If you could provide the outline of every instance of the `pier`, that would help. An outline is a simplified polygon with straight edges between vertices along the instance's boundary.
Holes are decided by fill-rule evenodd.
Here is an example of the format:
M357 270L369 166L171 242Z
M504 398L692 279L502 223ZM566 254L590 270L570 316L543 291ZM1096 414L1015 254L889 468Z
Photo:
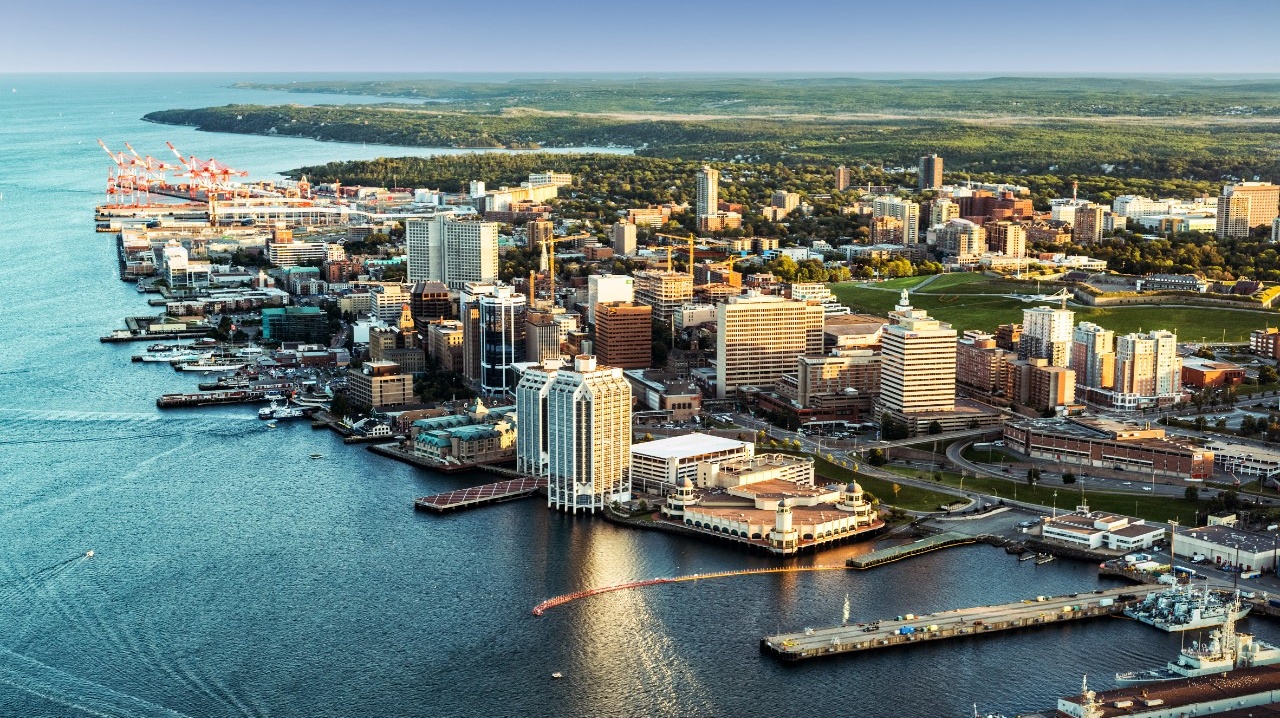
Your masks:
M156 405L160 408L183 408L213 405L255 403L267 400L266 391L260 390L233 390L231 391L220 391L186 394L165 394L156 399Z
M797 661L825 656L860 652L903 645L926 643L951 638L983 635L1004 631L1114 615L1136 602L1152 586L1140 586L1103 590L1057 597L1044 597L999 605L964 608L923 615L907 614L893 619L816 629L807 628L800 632L767 636L761 639L761 648L785 661Z
M957 545L975 543L982 538L954 532L944 532L911 543L880 549L864 555L848 559L847 563L848 567L861 570L867 569L925 553Z
M414 503L416 509L443 512L471 508L487 504L528 497L546 487L546 480L535 478L521 478L424 497L416 499Z

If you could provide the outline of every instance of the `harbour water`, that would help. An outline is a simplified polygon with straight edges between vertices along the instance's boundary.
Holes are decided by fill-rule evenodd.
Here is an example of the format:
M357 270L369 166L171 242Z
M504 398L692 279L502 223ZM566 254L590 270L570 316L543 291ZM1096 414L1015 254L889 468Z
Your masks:
M116 279L112 236L93 232L92 209L101 199L107 161L95 138L158 156L168 139L185 153L216 157L259 176L327 160L428 152L282 138L208 134L138 121L149 110L246 102L350 102L362 99L226 90L240 76L0 76L0 510L0 716L502 716L969 715L973 706L1006 712L1042 707L1078 688L1083 671L1101 689L1117 671L1160 664L1176 655L1180 639L1129 621L1113 619L790 666L758 652L760 635L838 623L847 593L854 621L1092 589L1100 585L1092 566L1064 560L1038 567L982 545L951 549L869 571L761 575L649 587L587 598L533 617L530 608L554 594L635 579L770 565L771 560L721 546L549 513L531 500L443 516L413 512L412 498L490 480L491 476L437 475L382 458L296 423L267 431L250 406L159 412L152 403L159 393L190 390L195 380L160 365L131 364L131 346L99 344L97 337L145 307L143 297ZM833 563L871 547L854 545L799 561ZM1244 627L1275 643L1278 627L1252 618Z

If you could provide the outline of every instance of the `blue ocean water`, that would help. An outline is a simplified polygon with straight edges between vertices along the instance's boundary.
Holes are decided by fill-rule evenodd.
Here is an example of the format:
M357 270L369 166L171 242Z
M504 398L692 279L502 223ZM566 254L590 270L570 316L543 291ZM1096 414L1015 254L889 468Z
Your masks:
M0 76L0 656L0 716L508 716L970 715L973 705L1008 712L1043 707L1078 688L1081 672L1103 687L1114 671L1161 664L1177 651L1178 639L1117 619L789 667L757 651L761 634L837 622L847 593L857 620L1089 589L1099 585L1091 566L1062 561L1034 568L986 546L955 549L868 572L766 575L661 586L597 596L532 617L530 608L554 594L635 579L769 565L772 561L720 546L550 513L532 500L440 517L412 512L413 497L484 481L484 476L440 476L392 462L297 424L267 432L248 407L160 413L153 405L157 394L190 389L196 381L162 366L130 364L133 347L96 341L126 316L151 312L131 286L117 281L112 236L93 232L92 209L101 202L108 161L94 139L160 156L168 139L186 154L214 156L263 178L293 167L331 160L446 151L321 143L302 139L209 134L139 121L150 110L244 102L353 102L367 99L228 90L241 76ZM834 563L869 547L849 546L801 562ZM1253 621L1264 637L1275 629Z

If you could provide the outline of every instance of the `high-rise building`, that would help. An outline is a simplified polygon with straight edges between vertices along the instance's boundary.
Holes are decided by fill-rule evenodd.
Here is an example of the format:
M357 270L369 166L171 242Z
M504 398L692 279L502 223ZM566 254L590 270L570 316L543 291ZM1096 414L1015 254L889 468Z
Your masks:
M512 391L517 383L512 364L524 361L527 299L525 295L517 292L510 285L500 284L468 283L463 289L460 301L464 334L463 364L465 377L478 383L485 395L502 395Z
M836 168L835 177L835 185L837 191L843 191L851 185L851 172L845 165L840 165Z
M1271 237L1271 242L1276 243L1280 242L1280 217L1278 217L1272 222Z
M587 300L588 314L587 319L589 324L596 324L596 305L601 303L618 302L631 302L635 300L635 283L632 277L624 275L590 275L588 279L588 295ZM607 364L617 366L609 362L603 362Z
M516 440L516 470L521 473L545 478L547 472L549 428L547 424L547 399L551 383L562 362L557 359L544 361L538 366L528 368L523 371L515 393L516 410L519 424Z
M428 356L445 372L461 372L462 368L464 334L461 322L456 320L435 320L428 324L426 330L426 345Z
M548 220L530 220L525 224L526 236L526 247L533 250L540 251L544 247L546 242L554 237L554 223Z
M629 463L632 424L631 415L631 389L620 368L597 365L596 356L580 355L574 358L573 368L556 370L547 390L546 408L548 507L569 512L594 512L614 501L630 500Z
M1280 186L1267 182L1242 182L1225 186L1217 201L1217 234L1221 237L1247 237L1254 227L1269 225L1280 216Z
M415 319L426 322L438 319L447 319L455 316L455 308L446 285L441 282L419 281L412 287L409 294L411 311Z
M953 219L960 218L959 205L948 198L940 198L931 203L930 210L929 227L943 225Z
M823 308L820 304L795 301L751 292L742 296L732 297L725 303L717 305L716 393L718 398L730 397L741 386L774 386L783 374L793 370L798 355L821 355L823 350Z
M919 179L918 186L920 190L936 189L943 185L943 159L934 153L919 158Z
M639 305L629 302L609 302L592 306L596 313L596 335L595 351L599 361L606 365L628 369L649 369L652 364L652 308L646 305Z
M1117 368L1116 373L1116 391L1123 394L1130 394L1143 397L1155 396L1156 385L1155 366L1155 341L1144 335L1134 333L1118 337L1116 343Z
M926 311L911 308L907 291L903 290L896 323L885 326L882 336L882 354L879 408L881 413L907 414L917 412L951 411L955 409L957 333L950 325L930 318Z
M1082 322L1074 328L1071 360L1070 365L1076 373L1077 382L1081 387L1097 389L1113 389L1115 382L1115 341L1114 332L1090 322Z
M884 216L872 218L870 229L870 239L873 244L893 244L900 245L904 244L904 238L903 223L899 220L892 217Z
M957 257L971 257L985 253L987 249L987 233L984 227L966 219L952 219L936 230L936 248L945 255Z
M559 319L566 316L563 308L556 307L548 309L530 309L526 314L525 343L525 362L543 362L549 360L559 360L561 356L561 346L564 341L566 333L565 325Z
M1020 223L1002 220L998 221L988 222L984 225L987 235L986 243L990 251L1017 258L1025 256L1027 239L1025 226Z
M1020 358L1028 358L1035 357L1049 359L1049 366L1066 367L1070 362L1073 333L1074 312L1069 309L1040 306L1023 310L1023 329L1018 352Z
M693 297L693 279L688 272L638 271L634 275L635 302L653 307L653 319L667 323L681 306L691 301Z
M637 227L633 224L619 221L613 224L610 231L612 246L616 253L629 256L635 254L637 250Z
M1004 390L1009 363L1017 355L998 347L994 335L976 330L967 330L958 342L956 356L956 370L957 384L966 388L980 395L996 395Z
M1072 221L1073 229L1073 239L1076 244L1084 244L1095 243L1101 239L1105 230L1106 218L1106 208L1100 205L1089 203L1075 208L1074 216Z
M878 197L873 202L873 218L886 217L892 217L902 223L903 243L909 246L919 243L920 239L919 235L920 207L918 203L893 197Z
M405 231L408 260L408 282L435 281L445 283L449 289L459 290L468 282L491 282L496 280L498 275L498 222L461 221L449 216L441 215L431 218L406 220Z
M720 172L705 164L696 174L696 208L697 216L701 217L714 216L719 212L718 202L719 198L718 191Z
M773 192L771 199L771 205L782 210L784 214L788 214L800 205L800 195L795 192L790 192L783 190L777 190Z
M1156 383L1155 392L1158 397L1167 397L1179 395L1182 389L1182 362L1177 352L1177 336L1168 330L1152 330L1148 335L1154 343L1154 372Z

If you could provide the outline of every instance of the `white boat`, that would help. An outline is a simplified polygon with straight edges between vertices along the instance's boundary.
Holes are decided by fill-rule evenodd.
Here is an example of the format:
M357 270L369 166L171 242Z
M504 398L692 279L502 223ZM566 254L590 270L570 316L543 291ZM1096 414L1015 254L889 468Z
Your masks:
M1188 584L1171 586L1167 589L1150 592L1142 602L1125 609L1124 614L1131 618L1168 632L1177 632L1212 628L1222 626L1229 620L1236 621L1250 613L1251 606L1227 599L1221 592L1214 592L1206 586L1201 590Z
M311 460L312 459L319 459L323 458L323 454L314 453L310 455Z
M175 369L179 371L198 372L228 372L237 371L247 365L243 362L228 362L220 360L213 360L206 358L193 363L189 363L175 364Z
M270 420L291 419L305 417L305 412L299 408L291 407L286 404L280 404L273 400L270 406L259 410L258 415L259 419Z
M1235 619L1229 616L1221 627L1212 631L1207 642L1193 641L1189 648L1183 648L1176 662L1169 662L1165 668L1160 668L1116 674L1116 683L1121 686L1221 674L1239 668L1269 665L1280 663L1280 648L1255 639L1252 634L1238 633L1234 630ZM1239 608L1238 594L1232 606L1232 616Z
M551 676L554 679L560 679L564 678L562 673L557 671L552 673Z
M170 350L172 351L150 353L139 355L139 361L144 362L188 363L198 362L208 357L210 354L181 350Z

